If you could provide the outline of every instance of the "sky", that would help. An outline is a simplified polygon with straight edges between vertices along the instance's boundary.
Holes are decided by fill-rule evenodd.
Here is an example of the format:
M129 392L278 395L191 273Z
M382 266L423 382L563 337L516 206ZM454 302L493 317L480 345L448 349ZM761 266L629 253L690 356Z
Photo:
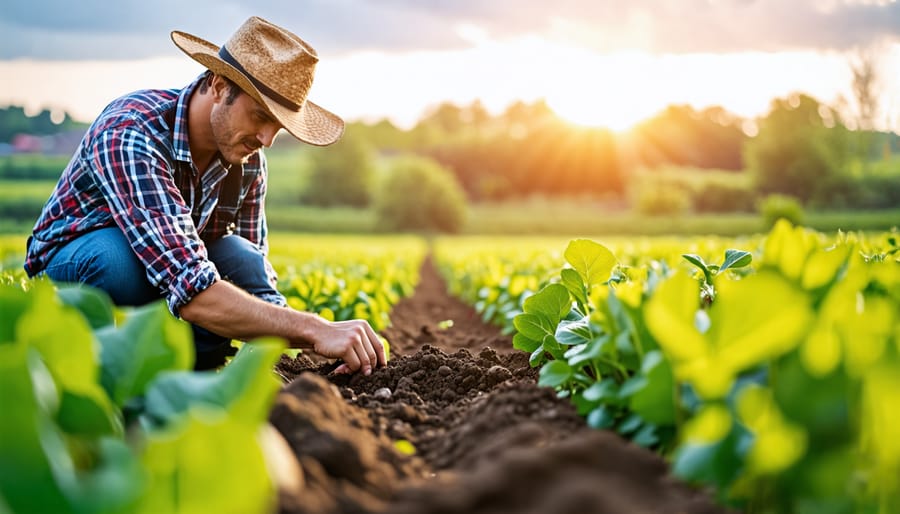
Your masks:
M699 109L717 105L745 118L764 116L774 99L801 92L843 109L849 118L855 112L851 65L865 55L877 65L878 127L900 132L900 3L896 0L505 0L160 0L153 2L126 0L5 0L0 15L0 106L21 105L32 113L44 108L69 113L80 121L91 121L112 98L140 88L182 88L204 69L171 44L170 30L183 30L221 46L248 16L259 15L299 35L316 49L320 58L310 99L347 119L373 121L385 118L408 128L430 109L446 100L462 106L478 99L495 115L514 102L543 99L562 117L579 124L623 130L673 104L689 104Z

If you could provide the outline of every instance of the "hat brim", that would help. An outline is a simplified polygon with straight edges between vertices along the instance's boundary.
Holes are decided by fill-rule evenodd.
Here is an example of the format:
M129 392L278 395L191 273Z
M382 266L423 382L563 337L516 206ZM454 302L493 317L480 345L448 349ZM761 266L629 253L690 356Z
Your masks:
M318 146L324 146L334 143L342 136L344 129L344 121L337 115L308 100L304 104L299 111L291 110L260 92L245 75L219 57L219 47L193 35L178 31L172 31L171 38L176 46L193 59L215 73L227 77L264 107L292 136L305 143Z

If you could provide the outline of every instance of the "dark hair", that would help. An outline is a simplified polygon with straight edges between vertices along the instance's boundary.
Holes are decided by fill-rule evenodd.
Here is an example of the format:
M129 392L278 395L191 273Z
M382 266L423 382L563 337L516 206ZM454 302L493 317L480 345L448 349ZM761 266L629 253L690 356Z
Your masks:
M229 91L225 99L225 104L230 106L242 91L233 81L222 75L219 76L225 81L229 88ZM199 91L201 94L205 94L211 84L214 73L208 69L204 74L202 81L199 87Z

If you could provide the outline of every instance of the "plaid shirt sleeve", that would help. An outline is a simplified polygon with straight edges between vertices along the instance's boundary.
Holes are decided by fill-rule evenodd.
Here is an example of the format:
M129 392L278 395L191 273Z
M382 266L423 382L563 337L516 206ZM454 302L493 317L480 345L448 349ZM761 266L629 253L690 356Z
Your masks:
M243 199L236 223L235 234L248 240L257 246L265 257L266 273L270 283L277 291L277 275L268 258L267 222L265 215L265 201L267 185L267 167L263 153L259 151L260 165L259 172L251 183ZM283 306L287 305L286 300L282 294L262 298L267 302Z
M117 225L122 231L139 259L145 266L148 280L165 293L170 311L177 317L180 308L220 278L213 263L208 260L205 247L198 234L191 216L191 210L174 181L171 162L156 148L155 143L148 135L131 127L116 126L101 132L86 150L89 164Z

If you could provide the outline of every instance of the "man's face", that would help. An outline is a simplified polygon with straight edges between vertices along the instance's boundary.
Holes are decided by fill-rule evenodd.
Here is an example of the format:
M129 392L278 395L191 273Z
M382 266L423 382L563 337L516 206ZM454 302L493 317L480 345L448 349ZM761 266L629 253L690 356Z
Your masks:
M250 96L241 91L228 103L229 88L226 84L223 94L218 95L212 109L210 117L213 137L220 153L226 161L232 164L243 164L262 146L269 147L282 127Z

